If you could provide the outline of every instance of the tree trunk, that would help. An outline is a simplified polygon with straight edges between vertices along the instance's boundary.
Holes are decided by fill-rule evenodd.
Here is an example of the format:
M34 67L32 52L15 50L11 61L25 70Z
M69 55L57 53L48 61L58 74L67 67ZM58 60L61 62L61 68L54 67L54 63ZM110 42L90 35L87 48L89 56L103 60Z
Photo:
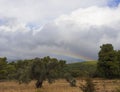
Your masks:
M36 88L41 88L43 83L43 80L37 80L36 84Z

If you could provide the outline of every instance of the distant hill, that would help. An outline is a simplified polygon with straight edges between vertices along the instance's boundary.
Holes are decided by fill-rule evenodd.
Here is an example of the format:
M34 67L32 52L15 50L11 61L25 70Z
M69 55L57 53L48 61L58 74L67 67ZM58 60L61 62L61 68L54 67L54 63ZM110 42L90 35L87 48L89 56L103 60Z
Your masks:
M71 63L67 64L66 68L72 75L76 77L79 76L83 76L92 75L96 70L97 65L97 61L83 61L85 62L81 62Z

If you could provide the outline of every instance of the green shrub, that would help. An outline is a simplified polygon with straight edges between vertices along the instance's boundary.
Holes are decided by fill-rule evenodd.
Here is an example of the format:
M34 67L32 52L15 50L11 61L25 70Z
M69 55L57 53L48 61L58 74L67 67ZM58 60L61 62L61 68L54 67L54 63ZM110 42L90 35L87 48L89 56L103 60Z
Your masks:
M76 87L76 80L74 79L73 78L70 82L70 86L72 87Z
M81 84L80 89L84 92L95 92L95 85L93 83L92 79L88 78L85 80L87 82L83 85L84 84Z

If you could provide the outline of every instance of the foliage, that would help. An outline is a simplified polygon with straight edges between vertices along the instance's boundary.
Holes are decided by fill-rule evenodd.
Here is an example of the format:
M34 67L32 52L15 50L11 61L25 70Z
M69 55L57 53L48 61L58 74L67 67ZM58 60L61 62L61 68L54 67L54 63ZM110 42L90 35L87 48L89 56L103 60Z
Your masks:
M29 60L19 60L15 62L9 62L8 64L7 60L6 62L7 58L0 58L0 80L4 80L2 79L8 80L8 79L10 80L15 79L13 80L18 80L20 84L21 83L28 83L32 80L36 80L37 81L36 84L37 89L38 87L42 87L42 85L43 81L48 80L49 83L51 83L56 79L60 78L64 78L64 72L65 74L64 68L66 64L66 61L62 60L58 60L55 58L50 58L48 55L47 57L41 58L37 58Z
M64 79L65 78L67 82L69 82L71 87L76 87L76 80L75 79L70 73L66 72L64 75Z
M87 76L93 77L96 70L97 62L98 61L86 61L84 62L80 62L67 64L67 66L63 69L66 71L65 75L64 75L66 80L70 83L70 86L74 86L72 87L76 86L76 82L75 78L78 77L89 77Z
M118 58L119 60L117 53L118 55L117 51L114 50L112 44L104 44L100 47L101 49L99 52L98 57L99 55L97 66L97 70L99 74L98 75L102 77L109 78L114 78L119 77L120 69L119 61Z
M118 50L117 53L117 57L119 70L118 73L119 79L120 77L120 50Z
M96 72L97 61L87 61L83 62L80 62L67 64L66 69L68 72L69 74L70 72L71 76L76 77L83 77L94 76L95 70Z
M24 61L20 60L16 62L16 74L15 79L19 81L20 85L22 83L29 83L32 79L31 78L31 74L30 76L31 72L30 70L31 68L32 60L22 60Z
M6 59L1 59L0 62L0 69L1 67L0 72L1 77L0 79L1 79L18 80L20 84L21 83L24 83L22 82L28 83L32 80L34 79L36 80L41 77L40 73L44 74L41 76L47 76L43 78L45 79L43 80L48 80L49 82L53 82L54 79L59 78L65 78L67 80L72 80L75 78L73 77L88 76L86 75L90 74L92 75L96 69L96 61L82 62L68 64L66 65L64 60L58 60L54 58L46 57L42 58L37 58L29 60L19 60L11 62L7 62L6 60L8 59L4 58ZM35 72L35 71L39 71L40 72ZM2 61L3 60L5 61ZM55 66L57 67L54 67Z
M7 77L8 72L7 69L7 61L5 60L7 60L5 56L4 58L0 58L0 81L2 79L6 79Z
M27 60L20 62L22 61L18 61L16 65L17 67L18 72L17 75L17 79L18 79L20 83L24 83L22 82L28 83L32 80L36 80L37 82L36 81L36 86L37 88L42 87L43 82L46 80L48 80L49 83L52 83L55 79L59 78L60 74L63 74L61 73L60 73L62 69L65 65L66 62L63 60L58 60L55 58L50 58L48 55L47 57L41 58L36 58L31 60Z
M8 63L6 68L7 72L7 76L6 76L8 80L16 79L15 78L16 74L16 70L15 66L9 63Z
M76 81L73 77L73 79L69 81L71 87L76 87Z

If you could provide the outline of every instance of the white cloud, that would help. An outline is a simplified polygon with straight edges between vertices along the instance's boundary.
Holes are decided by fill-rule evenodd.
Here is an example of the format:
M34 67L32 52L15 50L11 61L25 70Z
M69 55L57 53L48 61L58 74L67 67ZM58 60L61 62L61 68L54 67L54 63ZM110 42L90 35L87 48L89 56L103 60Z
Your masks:
M96 55L99 47L99 45L100 45L104 43L113 43L115 46L119 44L118 40L120 40L119 37L120 31L119 33L120 25L120 7L113 9L106 7L89 7L91 8L81 9L81 8L76 11L72 12L70 15L66 15L62 16L59 18L55 20L56 25L58 26L61 31L66 31L65 33L68 33L69 38L71 42L71 43L70 47L73 44L75 44L75 46L79 46L78 49L82 49L83 51L81 52L81 51L78 53L83 53L82 52L86 54L89 53L89 55L93 53L93 57L94 56L96 52ZM84 51L87 50L86 52ZM64 36L64 32L63 33ZM66 35L65 36L66 38ZM76 42L77 41L79 42Z
M53 55L57 53L57 54L76 55L77 57L81 57L82 56L94 59L97 59L97 54L99 50L99 46L104 43L112 43L115 47L116 49L120 49L119 44L120 46L120 30L119 32L120 26L120 6L116 8L111 8L103 6L106 4L107 0L103 0L99 1L95 0L89 0L91 1L86 0L82 1L83 0L72 0L68 2L69 1L46 0L42 1L38 0L25 0L19 1L11 0L15 2L6 3L9 1L7 0L0 0L0 9L1 7L0 14L0 51L1 51L0 56L6 56L10 58L32 58L37 56L46 55ZM33 23L38 23L36 27L36 24ZM45 24L43 25L41 27L41 24Z
M40 22L44 23L45 21L45 23L57 17L62 14L69 13L74 10L80 7L88 7L94 5L103 5L107 3L107 0L99 0L101 1L95 0L83 0L85 1L81 0L16 0L18 1L14 0L10 0L12 1L6 0L0 0L0 16L7 17L17 18L19 20L26 22Z
M113 24L117 22L119 19L120 21L120 16L119 18L120 14L119 11L120 9L114 9L114 8L112 9L108 7L100 7L92 6L94 7L85 8L87 9L81 8L76 11L72 12L72 14L70 15L64 15L60 17L60 18L55 21L60 22L62 23L63 21L67 23L67 22L70 23L68 22L72 23L69 21L72 21L77 24L80 25L84 25L89 26L87 25L93 26L91 25L100 26L105 25L105 26L109 25L108 26L113 23Z

